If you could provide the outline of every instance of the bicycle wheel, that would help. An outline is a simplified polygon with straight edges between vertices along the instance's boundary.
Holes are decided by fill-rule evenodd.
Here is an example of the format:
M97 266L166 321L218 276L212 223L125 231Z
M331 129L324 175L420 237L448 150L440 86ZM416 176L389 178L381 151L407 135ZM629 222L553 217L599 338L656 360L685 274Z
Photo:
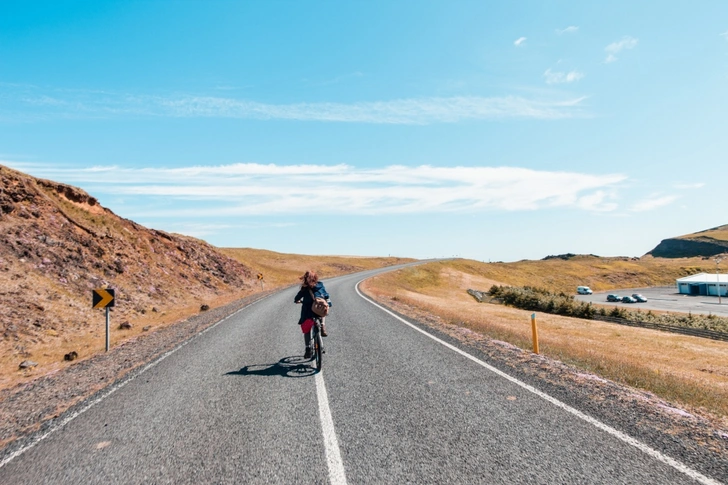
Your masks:
M316 367L319 372L322 368L322 361L323 349L322 340L320 332L315 332L314 349L315 356L316 362Z

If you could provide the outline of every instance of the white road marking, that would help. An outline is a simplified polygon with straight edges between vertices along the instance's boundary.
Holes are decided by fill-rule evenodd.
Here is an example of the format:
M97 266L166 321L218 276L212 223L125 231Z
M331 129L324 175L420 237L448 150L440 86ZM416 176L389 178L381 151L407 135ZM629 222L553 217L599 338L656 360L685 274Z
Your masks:
M0 469L16 458L32 448L52 434L65 426L79 416L141 375L148 370L152 368L177 351L207 332L246 309L247 309L272 295L268 295L249 304L215 323L173 349L165 353L144 367L138 372L131 375L116 384L111 386L96 398L90 401L81 409L72 413L61 421L57 423L52 424L48 431L39 436L32 438L30 442L4 458L0 463Z
M329 407L327 393L322 373L318 372L315 377L320 417L329 472L329 477L331 485L347 485L345 473L331 413Z
M479 359L423 330L400 317L391 311L363 295L358 288L363 279L356 284L355 289L360 297L407 325L442 345L474 362L530 392L555 405L626 443L635 447L650 456L672 467L682 473L704 485L721 485L721 483L696 471L684 464L656 450L624 433L601 422L596 419L521 381L507 374Z

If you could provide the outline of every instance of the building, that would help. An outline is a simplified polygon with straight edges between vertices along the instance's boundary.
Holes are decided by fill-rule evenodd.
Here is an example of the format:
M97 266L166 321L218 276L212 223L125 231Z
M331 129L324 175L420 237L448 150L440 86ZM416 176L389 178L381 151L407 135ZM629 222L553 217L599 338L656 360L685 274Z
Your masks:
M676 280L679 294L718 296L718 282L720 285L720 296L728 296L728 274L715 274L701 273L678 279Z

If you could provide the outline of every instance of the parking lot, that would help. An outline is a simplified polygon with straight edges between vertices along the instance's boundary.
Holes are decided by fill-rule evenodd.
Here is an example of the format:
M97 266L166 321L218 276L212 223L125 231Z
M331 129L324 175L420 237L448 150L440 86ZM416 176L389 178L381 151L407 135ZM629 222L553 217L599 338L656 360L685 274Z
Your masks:
M596 292L591 295L575 295L575 300L608 306L621 306L633 310L639 309L668 311L673 312L711 314L728 317L728 297L721 297L722 304L718 304L718 297L712 296L695 296L678 294L676 286L660 287L613 290L606 292ZM630 296L634 293L641 293L648 301L644 303L638 303L606 302L607 294L616 294L620 296Z

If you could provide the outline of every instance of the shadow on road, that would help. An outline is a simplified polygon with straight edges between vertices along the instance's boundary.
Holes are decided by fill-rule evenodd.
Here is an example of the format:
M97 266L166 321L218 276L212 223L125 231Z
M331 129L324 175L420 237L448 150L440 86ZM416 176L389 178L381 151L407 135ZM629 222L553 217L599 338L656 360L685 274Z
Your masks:
M236 371L227 372L225 375L250 376L261 376L268 377L272 376L291 377L306 377L316 374L316 369L312 365L311 359L305 359L301 356L288 356L273 364L256 364L245 366Z

